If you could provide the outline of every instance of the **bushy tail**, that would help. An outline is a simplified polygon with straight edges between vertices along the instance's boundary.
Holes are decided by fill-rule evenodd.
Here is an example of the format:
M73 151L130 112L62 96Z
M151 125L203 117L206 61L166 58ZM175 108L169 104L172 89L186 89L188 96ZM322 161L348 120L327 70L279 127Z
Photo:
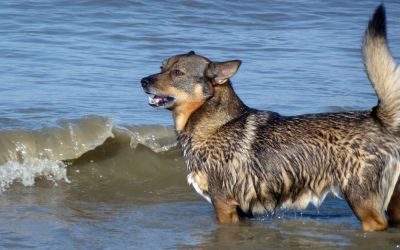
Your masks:
M376 10L368 25L364 38L363 47L364 63L369 78L378 97L378 104L375 110L377 116L388 129L396 133L400 133L400 71L396 63L389 50L387 41L385 9L382 3Z

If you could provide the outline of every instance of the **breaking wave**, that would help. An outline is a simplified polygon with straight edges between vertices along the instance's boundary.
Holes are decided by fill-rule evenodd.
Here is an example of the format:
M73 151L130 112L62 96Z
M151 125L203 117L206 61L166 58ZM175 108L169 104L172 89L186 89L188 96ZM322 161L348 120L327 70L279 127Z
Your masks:
M123 151L124 156L119 156L119 165L124 165L132 149L143 147L157 154L176 148L176 138L172 127L152 125L136 126L117 126L113 119L96 116L89 116L78 119L64 119L59 121L56 126L33 131L21 130L14 130L0 131L0 191L6 191L15 181L27 186L33 186L37 178L42 178L56 183L59 181L70 182L66 171L75 164L79 165L83 162L91 162L110 157L118 151ZM131 159L128 161L134 161L140 159Z

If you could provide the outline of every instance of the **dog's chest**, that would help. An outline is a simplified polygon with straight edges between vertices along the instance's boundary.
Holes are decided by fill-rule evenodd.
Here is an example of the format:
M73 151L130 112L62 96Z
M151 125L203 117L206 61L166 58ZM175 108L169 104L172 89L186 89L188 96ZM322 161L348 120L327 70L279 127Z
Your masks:
M211 199L208 193L208 176L204 172L200 171L196 172L192 172L187 175L187 178L188 184L193 186L197 193L201 195L204 198L210 203L211 203Z

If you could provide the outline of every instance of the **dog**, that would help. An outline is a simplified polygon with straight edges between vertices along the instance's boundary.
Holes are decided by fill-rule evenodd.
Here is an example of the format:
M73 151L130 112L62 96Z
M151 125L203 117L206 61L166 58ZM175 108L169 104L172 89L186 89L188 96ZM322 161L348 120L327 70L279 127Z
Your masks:
M342 194L366 231L379 231L387 229L388 225L400 225L400 104L400 71L389 50L387 41L385 8L381 4L375 11L368 24L363 41L363 54L366 71L379 100L377 105L369 111L311 114L295 116L283 116L275 112L257 110L246 106L233 90L230 79L237 71L242 61L237 60L217 62L191 52L170 57L162 63L161 72L142 78L141 83L144 92L155 96L149 98L149 106L172 110L178 141L182 149L188 175L187 179L197 192L214 206L217 221L221 223L235 223L244 215L271 213L280 208L304 209L310 202L318 206L329 192ZM385 211L390 221L386 219Z

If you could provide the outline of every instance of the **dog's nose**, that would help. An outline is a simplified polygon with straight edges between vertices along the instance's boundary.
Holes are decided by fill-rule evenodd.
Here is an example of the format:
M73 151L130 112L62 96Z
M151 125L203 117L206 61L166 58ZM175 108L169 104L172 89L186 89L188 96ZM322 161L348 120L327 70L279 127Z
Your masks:
M143 88L147 87L151 84L152 80L150 77L146 77L142 79L141 80L141 84Z

